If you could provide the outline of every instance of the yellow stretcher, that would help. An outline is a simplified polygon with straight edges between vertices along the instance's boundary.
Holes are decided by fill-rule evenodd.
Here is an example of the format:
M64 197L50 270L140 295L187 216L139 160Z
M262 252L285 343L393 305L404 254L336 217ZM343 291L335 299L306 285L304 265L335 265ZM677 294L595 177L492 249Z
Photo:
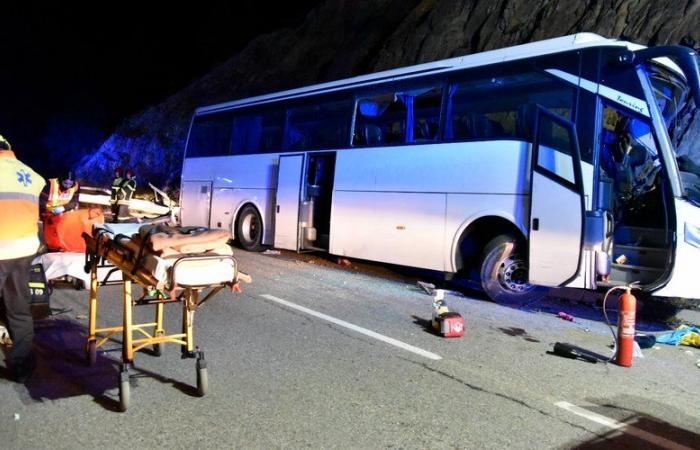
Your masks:
M86 243L86 269L90 274L89 327L86 349L87 362L91 365L95 364L98 350L115 334L121 333L123 344L119 378L119 399L121 411L126 411L130 402L129 368L133 367L134 353L149 346L153 348L153 354L160 356L162 343L180 344L183 358L196 358L197 393L202 397L208 391L208 378L203 351L194 345L194 314L197 309L223 289L228 287L235 292L240 292L239 282L251 282L251 277L238 271L237 262L233 256L221 255L186 255L176 259L169 268L167 279L157 279L144 267L142 251L137 252L122 244L127 236L106 233L96 228L92 236L84 232L83 237ZM97 327L98 291L100 286L107 283L109 275L102 281L98 280L97 267L105 262L110 263L122 273L123 314L121 326ZM164 304L180 303L182 307L182 328L179 333L167 334L163 324ZM132 307L142 305L155 305L154 322L134 324L132 320ZM189 275L185 281L178 281L178 275L204 269L207 274L200 284ZM132 297L132 282L143 288L143 294L137 300Z

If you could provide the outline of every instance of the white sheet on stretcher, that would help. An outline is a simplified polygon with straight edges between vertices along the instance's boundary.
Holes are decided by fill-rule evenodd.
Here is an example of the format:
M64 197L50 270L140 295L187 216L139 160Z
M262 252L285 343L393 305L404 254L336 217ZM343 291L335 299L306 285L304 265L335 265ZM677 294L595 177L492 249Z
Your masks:
M184 261L178 264L174 275L175 281L179 286L198 286L213 285L232 281L235 275L235 268L230 258L224 258L202 261ZM143 267L152 274L158 282L168 281L169 271L178 258L163 258L148 252L143 259ZM138 229L144 224L100 224L95 226L109 231L111 239L118 234L129 236L138 233Z
M83 281L84 287L88 287L90 283L90 274L85 272L84 268L85 264L85 254L73 252L53 252L39 255L33 260L33 264L42 264L47 280L54 280L59 279L65 276L70 276ZM112 268L110 267L98 267L97 274L99 280L102 282ZM118 281L122 279L120 270L110 274L109 281Z

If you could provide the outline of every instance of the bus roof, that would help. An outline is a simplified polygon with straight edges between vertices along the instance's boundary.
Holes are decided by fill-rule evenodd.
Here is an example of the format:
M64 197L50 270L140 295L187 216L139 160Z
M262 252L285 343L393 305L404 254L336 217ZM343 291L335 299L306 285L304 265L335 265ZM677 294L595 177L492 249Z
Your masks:
M197 108L195 114L202 114L245 106L268 103L274 101L339 90L351 87L360 86L373 82L383 82L407 78L420 75L444 72L543 55L577 49L607 45L626 47L636 50L644 47L628 42L605 38L593 33L579 33L571 35L555 38L453 58L394 69L298 88Z

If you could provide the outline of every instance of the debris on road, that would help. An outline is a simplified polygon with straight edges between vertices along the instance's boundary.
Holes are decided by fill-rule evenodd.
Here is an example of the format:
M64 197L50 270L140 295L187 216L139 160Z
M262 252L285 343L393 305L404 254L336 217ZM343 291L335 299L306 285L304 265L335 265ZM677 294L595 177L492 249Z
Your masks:
M76 314L76 319L79 320L83 320L87 319L87 315L83 314L78 314L77 316Z
M336 261L337 264L340 265L344 267L350 267L352 263L351 262L349 259L345 258L340 258L339 256Z
M694 327L690 327L686 325L680 325L674 332L666 333L656 337L656 342L669 345L683 345L692 346L700 348L700 328Z
M264 255L279 255L282 253L278 250L275 250L269 249L262 253Z
M641 350L641 348L639 344L635 341L633 341L633 350L632 354L633 358L644 358L644 356Z
M574 316L562 311L560 311L557 315L560 319L572 322L576 321L575 320Z
M553 347L552 351L547 353L571 359L580 359L584 361L593 363L602 362L607 362L611 359L596 353L571 344L560 342L556 342Z
M652 348L656 344L656 340L655 336L651 335L643 334L636 334L634 339L642 349Z
M423 290L424 290L427 295L434 296L435 294L435 285L431 283L421 282L423 281L417 281L418 286Z
M442 336L447 338L454 337L460 337L464 335L464 318L458 313L454 312L450 312L444 299L445 291L441 289L435 290L432 306L432 328Z

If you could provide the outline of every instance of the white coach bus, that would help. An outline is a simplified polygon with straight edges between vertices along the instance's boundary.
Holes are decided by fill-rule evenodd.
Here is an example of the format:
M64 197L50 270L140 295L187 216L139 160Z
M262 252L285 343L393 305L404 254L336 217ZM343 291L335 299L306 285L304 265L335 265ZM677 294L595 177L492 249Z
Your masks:
M319 250L338 255L435 270L477 279L487 294L497 301L515 302L537 298L549 287L565 286L589 289L635 282L655 296L698 298L695 284L700 254L700 170L697 151L700 121L694 122L699 96L697 54L681 45L649 48L585 33L198 108L194 114L186 147L181 186L182 224L229 228L243 248L254 251L269 246L296 251Z

